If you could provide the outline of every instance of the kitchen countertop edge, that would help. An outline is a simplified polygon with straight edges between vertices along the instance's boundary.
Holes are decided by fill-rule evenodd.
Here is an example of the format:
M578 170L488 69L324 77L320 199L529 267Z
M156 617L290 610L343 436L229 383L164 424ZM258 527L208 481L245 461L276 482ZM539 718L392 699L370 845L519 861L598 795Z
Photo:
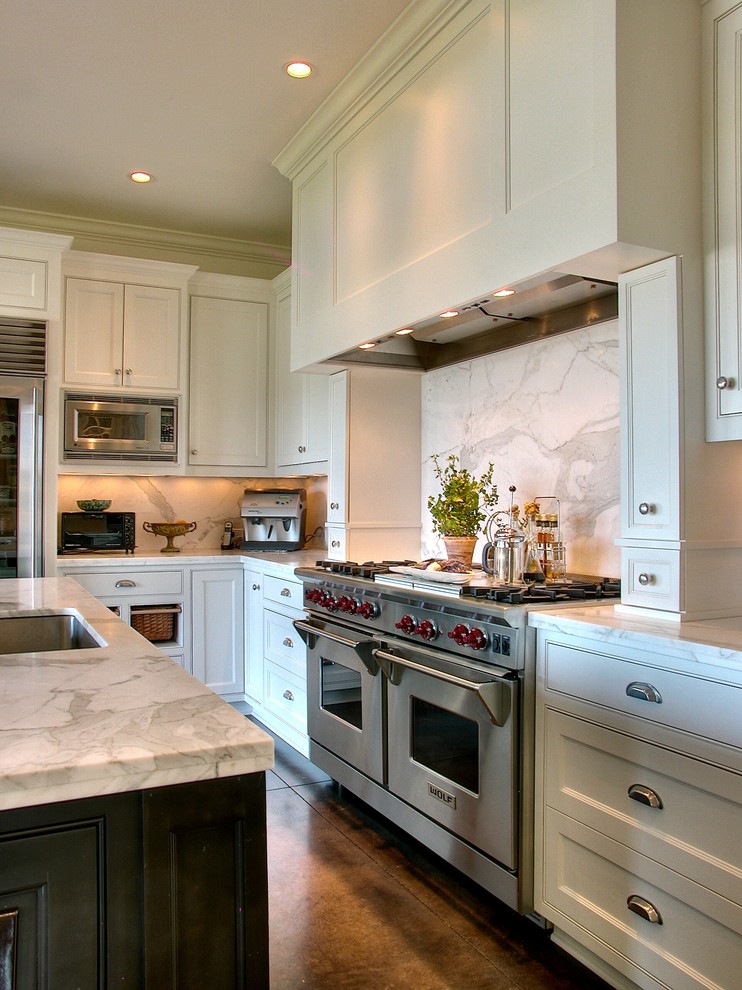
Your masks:
M105 640L105 647L3 655L0 664L0 810L4 810L264 771L273 767L273 739L130 628L70 577L8 580L0 583L0 617L75 610Z

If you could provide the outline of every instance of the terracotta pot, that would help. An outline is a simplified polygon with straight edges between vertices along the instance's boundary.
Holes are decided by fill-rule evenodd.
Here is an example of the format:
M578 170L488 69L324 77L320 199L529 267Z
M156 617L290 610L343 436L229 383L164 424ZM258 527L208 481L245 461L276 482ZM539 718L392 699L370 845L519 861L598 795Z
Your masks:
M459 537L443 536L443 541L446 549L447 557L450 561L455 561L460 562L468 568L472 567L473 554L477 541L477 537Z

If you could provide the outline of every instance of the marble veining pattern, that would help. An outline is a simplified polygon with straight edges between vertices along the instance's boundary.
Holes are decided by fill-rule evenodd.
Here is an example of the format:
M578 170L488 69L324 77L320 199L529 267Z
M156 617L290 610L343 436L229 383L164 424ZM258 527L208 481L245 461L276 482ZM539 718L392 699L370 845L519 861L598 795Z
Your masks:
M272 767L273 740L137 634L70 578L4 581L0 586L0 618L39 612L77 611L101 636L107 645L101 648L0 656L0 810L31 805L259 771Z
M501 508L509 505L509 485L516 485L518 505L537 496L554 495L560 498L562 537L567 546L569 570L615 576L620 571L620 553L613 543L619 534L619 427L618 322L612 322L508 350L428 374L423 380L422 478L423 482L423 556L443 555L442 548L432 531L426 496L437 491L431 454L458 454L464 467L479 475L493 461Z

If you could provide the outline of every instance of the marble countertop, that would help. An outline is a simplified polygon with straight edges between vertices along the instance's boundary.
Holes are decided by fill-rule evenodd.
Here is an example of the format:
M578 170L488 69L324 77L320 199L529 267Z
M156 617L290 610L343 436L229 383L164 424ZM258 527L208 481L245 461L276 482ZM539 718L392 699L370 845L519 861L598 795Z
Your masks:
M138 550L131 554L126 554L122 551L106 553L99 552L86 554L65 554L57 557L57 566L67 570L78 569L85 570L91 567L104 567L113 564L124 567L193 565L208 563L217 563L236 559L261 565L261 567L292 574L295 568L301 566L312 566L327 553L322 548L290 552L253 552L238 549L223 551L216 549L185 549L178 553L164 554L155 550Z
M550 628L599 641L609 647L623 646L638 649L642 648L662 651L691 663L696 663L725 670L736 680L742 681L742 616L684 622L650 617L624 611L618 606L605 605L534 611L529 614L529 625L546 629Z
M71 578L9 579L0 582L0 618L39 612L77 611L104 639L105 647L41 653L0 655L0 810L262 771L273 766L273 741L269 736L117 618Z

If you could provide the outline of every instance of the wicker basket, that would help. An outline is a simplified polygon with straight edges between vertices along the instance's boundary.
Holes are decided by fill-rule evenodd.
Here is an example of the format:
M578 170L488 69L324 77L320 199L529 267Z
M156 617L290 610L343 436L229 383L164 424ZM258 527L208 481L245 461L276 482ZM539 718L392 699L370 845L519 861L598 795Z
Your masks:
M174 640L176 636L176 617L183 610L178 604L164 606L132 606L130 612L130 621L133 628L148 640L155 643Z

